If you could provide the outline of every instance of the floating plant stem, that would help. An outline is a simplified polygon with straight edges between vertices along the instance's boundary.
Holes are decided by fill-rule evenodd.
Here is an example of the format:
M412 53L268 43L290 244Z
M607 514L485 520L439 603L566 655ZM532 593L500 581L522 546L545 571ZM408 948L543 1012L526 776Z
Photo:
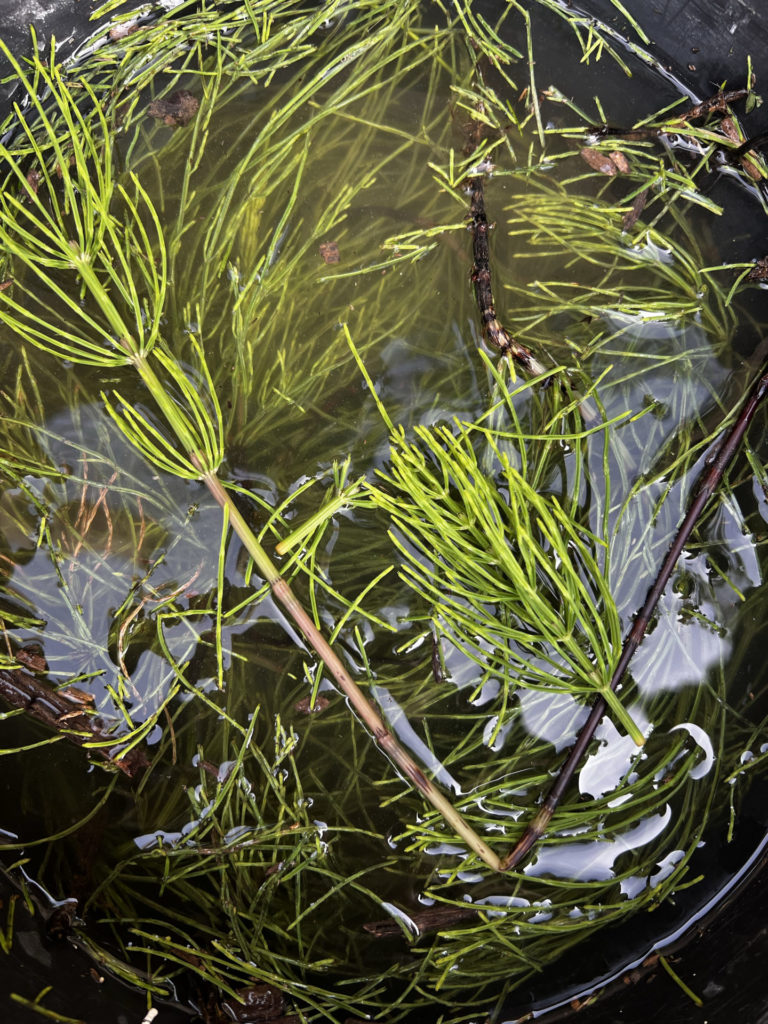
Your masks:
M439 811L446 821L467 843L474 852L494 870L499 870L500 864L499 858L466 822L450 803L426 776L387 728L379 714L349 674L340 659L309 616L258 541L215 474L202 471L202 479L222 509L228 509L231 526L247 549L257 567L269 584L274 594L295 622L348 698L355 711L370 731L375 741L401 771L409 782Z
M491 281L491 270L489 236L490 227L485 209L484 176L490 168L486 157L473 171L466 184L470 197L470 219L473 241L473 260L472 279L484 337L503 357L512 359L530 374L539 375L544 372L544 368L528 349L513 338L497 318ZM475 116L467 131L468 138L467 155L476 154L479 161L481 144L485 133L483 100L477 100ZM480 77L479 57L475 72Z
M63 299L73 323L63 340L57 328L39 324L34 313L6 292L0 293L0 318L34 345L56 356L66 355L74 362L110 367L127 363L135 369L175 437L175 442L129 401L115 391L116 405L106 393L103 400L117 425L143 456L165 471L185 479L201 478L272 590L327 667L382 750L480 858L497 871L500 859L466 822L397 741L293 593L243 517L216 473L223 459L222 415L201 344L192 336L192 346L201 370L203 389L193 382L159 338L167 266L163 236L157 213L143 186L134 178L135 200L121 187L119 195L129 216L124 227L110 208L112 184L110 148L93 141L82 119L71 143L78 155L73 176L67 163L58 164L67 200L66 212L56 201L56 185L48 172L45 189L30 196L32 211L6 190L1 198L5 215L0 231L0 240L28 270ZM41 66L38 70L67 124L73 124L71 94L59 77ZM68 294L85 290L110 326L100 330L101 344L88 340L88 329L97 325ZM75 288L55 282L47 269L51 261L40 257L40 250L53 252L55 269L74 277ZM42 129L57 157L64 158L49 118L43 118ZM75 247L70 243L68 217L89 227ZM147 303L136 288L137 275L153 286L146 318ZM17 182L25 181L23 170L10 152L3 151ZM130 313L127 319L101 279L105 276ZM27 139L36 141L35 128L22 121ZM139 211L143 211L154 231L151 239ZM147 318L152 326L148 338L141 327ZM161 272L140 268L154 268L158 251ZM29 91L32 85L21 75ZM97 171L91 165L98 156ZM43 199L50 198L50 211Z
M485 210L483 176L478 174L469 179L468 185L471 197L470 210L473 238L473 266L472 277L484 335L492 346L504 357L511 358L532 375L540 375L545 369L526 347L517 342L497 319L491 283L489 236L489 225Z

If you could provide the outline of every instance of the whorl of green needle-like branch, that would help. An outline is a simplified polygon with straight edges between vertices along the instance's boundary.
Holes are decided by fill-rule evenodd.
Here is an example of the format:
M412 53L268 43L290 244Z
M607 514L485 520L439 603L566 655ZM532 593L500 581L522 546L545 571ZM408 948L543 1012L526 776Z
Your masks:
M338 656L309 616L258 541L234 503L214 473L203 473L203 479L211 493L227 516L230 524L270 586L274 595L287 611L347 697L353 709L369 730L378 745L401 771L409 783L433 805L459 836L466 841L471 850L494 870L500 870L500 859L465 821L462 817L418 766L385 725L379 713L350 675Z
M16 105L19 135L12 147L0 147L6 173L0 198L0 246L16 270L14 287L0 292L4 321L27 341L75 363L107 367L125 365L131 356L146 355L157 341L167 288L167 265L157 213L135 176L125 185L115 183L108 126L88 82L66 83L52 59L50 68L38 61L33 83L0 40L0 47L25 89L31 107L29 114ZM94 122L88 122L71 96L74 87L93 104ZM84 292L91 294L103 318L97 319L86 311L80 300ZM45 304L37 291L24 287L27 273L46 296ZM49 315L56 307L58 323ZM46 94L45 104L39 97L39 91Z
M644 734L609 687L615 651L621 642L620 619L596 553L606 542L576 524L555 497L537 493L521 471L520 438L514 430L497 432L455 422L454 426L416 427L414 442L407 442L402 432L394 436L389 469L381 473L381 483L370 492L374 503L389 514L393 525L392 539L402 555L402 577L435 608L435 615L458 644L485 666L492 662L500 673L508 666L525 686L586 696L599 694L607 700L612 714L641 746Z

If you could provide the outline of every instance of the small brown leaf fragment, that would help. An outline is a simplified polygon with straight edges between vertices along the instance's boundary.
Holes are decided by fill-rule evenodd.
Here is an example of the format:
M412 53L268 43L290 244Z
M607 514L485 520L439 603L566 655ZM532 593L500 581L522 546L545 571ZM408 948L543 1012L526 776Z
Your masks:
M333 241L321 243L318 251L323 260L327 264L335 264L340 262L340 253L338 244Z
M198 766L203 768L211 777L217 781L219 781L219 768L211 762L204 759L202 759L196 763Z
M178 957L182 960L197 968L203 966L204 962L201 957L195 954L188 949L178 948L175 952Z
M765 256L755 262L754 266L747 275L747 281L764 281L768 280L768 256Z
M28 191L36 195L38 192L40 182L42 178L42 175L40 171L36 169L31 169L26 176L26 180Z
M737 143L741 141L738 130L733 120L730 116L726 116L721 119L720 124L721 131L729 140Z
M318 694L313 704L310 696L306 696L294 704L294 709L301 714L307 714L320 713L327 709L330 703L329 699L322 694Z
M285 1002L282 992L274 986L266 984L258 984L237 991L238 999L227 999L222 1002L222 1006L235 1022L240 1022L250 1024L254 1022L269 1022L282 1017L285 1007Z
M587 147L582 149L580 153L583 160L591 167L595 170L607 176L615 176L617 172L617 167L611 159L608 154L592 148Z
M739 133L737 126L730 116L721 118L720 127L724 135L732 142L739 143L743 141ZM740 159L741 167L752 180L760 180L762 177L760 170L752 161L750 157L756 157L755 152L751 150Z
M636 196L631 209L624 215L622 222L622 227L623 231L628 231L632 229L642 213L647 202L650 193L650 189L644 189Z
M108 35L111 41L118 41L123 39L138 31L140 26L137 21L113 26L109 31Z
M0 283L0 292L7 290L13 283L13 278L8 278Z
M630 169L628 158L619 150L610 152L609 157L619 172L624 173L629 173Z
M62 167L61 163L57 162L55 166L55 173L59 179L63 179L64 175L64 171ZM66 163L67 166L70 167L74 166L75 162L74 154L71 154L68 159Z
M32 672L43 673L48 672L48 665L44 655L42 647L38 644L30 643L18 649L15 653L16 661Z
M91 707L95 707L95 700L93 695L78 688L70 684L58 691L62 693L68 698L84 706Z
M763 179L763 175L759 167L755 164L751 158L757 159L757 154L751 150L740 160L743 171L754 181L759 181Z
M167 99L158 99L149 104L146 109L148 115L160 120L168 127L184 127L193 119L199 108L199 101L193 94L186 90L178 90Z

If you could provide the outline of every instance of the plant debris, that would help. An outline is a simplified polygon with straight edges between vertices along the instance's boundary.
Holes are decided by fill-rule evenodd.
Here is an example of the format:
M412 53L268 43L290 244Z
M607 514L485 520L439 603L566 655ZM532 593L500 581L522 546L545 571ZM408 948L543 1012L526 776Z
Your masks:
M9 130L0 192L4 279L19 282L0 295L7 344L0 404L2 622L7 641L12 700L0 748L24 774L8 808L7 855L36 842L24 872L50 892L80 901L69 928L98 965L155 994L203 988L211 1023L256 1013L266 1020L418 1019L437 1014L450 1024L490 1011L513 989L573 948L680 893L701 875L700 847L724 841L745 790L767 759L768 719L749 634L766 616L752 566L765 562L763 449L747 447L732 464L655 611L653 628L620 692L607 694L627 621L673 538L700 461L739 414L732 347L749 265L711 259L701 224L720 212L704 183L730 143L715 123L679 125L668 102L614 148L616 175L589 174L577 155L588 119L561 93L562 117L542 119L536 78L550 69L523 33L520 6L506 7L492 31L464 0L432 12L395 0L337 8L274 0L268 24L240 3L201 7L188 0L70 68L37 56L13 66L27 96ZM592 702L605 696L610 710L526 871L498 871L567 755ZM586 36L576 8L541 0L541 18L563 19L584 56L634 61L598 21ZM206 100L190 131L163 130L167 108L152 122L139 98L187 89ZM120 748L146 758L138 787L117 771ZM330 241L355 262L323 274L318 246ZM549 365L557 387L514 377L516 354L526 375ZM65 756L68 730L91 756ZM72 774L49 800L59 764ZM36 193L25 180L31 162L41 175Z
M152 101L145 110L148 116L160 120L168 127L184 127L189 124L198 112L200 104L198 99L189 90L181 89L171 94L168 99L159 99Z
M260 984L237 990L237 999L227 999L222 1002L222 1006L231 1020L245 1024L266 1024L270 1022L282 1024L294 1024L299 1018L293 1015L289 1017L284 1016L286 1005L284 996L274 985Z
M319 245L319 253L325 264L336 264L340 262L340 250L337 242L331 241L322 243Z
M650 188L645 188L639 192L633 201L631 209L625 214L622 220L622 229L625 233L633 228L642 214L648 201L650 194Z
M481 162L475 173L471 174L465 183L470 199L469 215L473 240L473 265L471 274L484 337L490 345L504 357L510 358L533 376L544 373L544 367L528 348L515 340L497 318L491 280L489 232L491 227L485 211L484 174L490 169L487 162ZM469 124L467 130L468 141L464 154L471 157L479 150L486 131L483 102L478 102L476 116ZM481 75L479 61L476 67L477 76Z
M628 165L625 158L618 152L609 154L597 149L586 147L580 151L581 158L594 170L607 176L615 176L619 170L624 170L625 164L628 170Z
M753 282L762 282L768 280L768 255L756 260L754 266L747 275L747 280Z
M294 704L294 709L301 714L319 714L326 710L330 705L330 700L322 694L317 694L313 700L311 695L303 698Z
M22 669L0 669L0 697L11 707L24 710L28 715L75 744L89 747L97 758L118 769L130 779L135 779L148 767L149 761L143 750L135 747L121 754L119 741L111 741L104 720L93 711L91 695L84 695L74 687L64 690L54 689Z

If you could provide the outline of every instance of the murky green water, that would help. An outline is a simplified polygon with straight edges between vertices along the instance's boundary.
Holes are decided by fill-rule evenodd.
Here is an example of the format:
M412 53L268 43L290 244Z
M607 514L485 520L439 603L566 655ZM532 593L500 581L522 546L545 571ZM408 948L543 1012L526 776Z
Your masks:
M74 683L102 718L98 740L109 750L130 738L150 764L133 782L18 713L1 723L9 783L3 805L6 865L28 856L25 870L58 897L79 900L79 942L196 999L209 981L232 989L263 981L281 988L302 1012L339 1019L378 1012L470 1018L577 943L595 943L601 927L647 911L669 895L694 909L712 897L706 878L697 879L697 849L738 837L740 801L767 743L754 639L764 623L765 478L759 424L714 510L702 521L662 600L621 699L648 739L642 751L606 718L546 841L521 871L501 877L474 859L380 754L255 572L201 482L180 480L142 459L106 414L101 394L115 388L166 431L129 368L90 372L21 345L5 330L2 445L7 472L0 513L6 571L2 599L10 648L39 643L54 687ZM332 13L311 38L318 51L271 77L264 61L242 62L253 81L236 80L229 59L174 82L203 100L196 118L183 129L133 114L116 140L123 180L135 173L158 210L170 262L161 336L203 393L206 387L190 339L199 338L222 411L226 460L220 475L235 486L238 507L270 547L316 509L348 458L348 479L390 470L391 442L377 403L406 431L477 421L496 403L492 429L511 432L515 421L485 363L470 279L472 249L460 179L451 193L445 177L465 146L471 66L460 24L393 5L388 17ZM530 463L543 456L537 485L603 541L595 546L626 632L677 528L711 439L754 373L762 296L724 298L739 271L701 272L736 256L718 245L711 212L660 199L630 233L619 227L638 179L596 176L581 159L578 113L550 100L542 105L545 147L520 95L527 79L523 63L492 83L510 115L526 122L505 133L486 186L498 317L549 367L560 366L584 401L580 436L559 386L509 384ZM404 561L381 511L347 508L284 571L400 739L502 853L518 838L587 712L570 688L552 691L504 668L509 650L465 637L399 574ZM538 87L554 84L586 109L597 92L612 124L664 107L677 93L639 63L631 86L618 71L581 65L570 28L539 12L534 21ZM756 199L719 183L711 197L748 225L763 216ZM636 167L674 158L646 145L626 148ZM402 923L402 934L376 939L364 925L390 919ZM524 48L523 22L510 17L501 36ZM566 436L556 457L541 439L555 422ZM298 704L316 689L329 704L309 715ZM377 402L351 354L345 325L366 367ZM423 923L427 909L445 914L440 932ZM54 296L42 295L54 319L64 314ZM329 242L338 246L339 262L325 263ZM33 282L14 266L21 290ZM489 478L499 468L486 450Z

